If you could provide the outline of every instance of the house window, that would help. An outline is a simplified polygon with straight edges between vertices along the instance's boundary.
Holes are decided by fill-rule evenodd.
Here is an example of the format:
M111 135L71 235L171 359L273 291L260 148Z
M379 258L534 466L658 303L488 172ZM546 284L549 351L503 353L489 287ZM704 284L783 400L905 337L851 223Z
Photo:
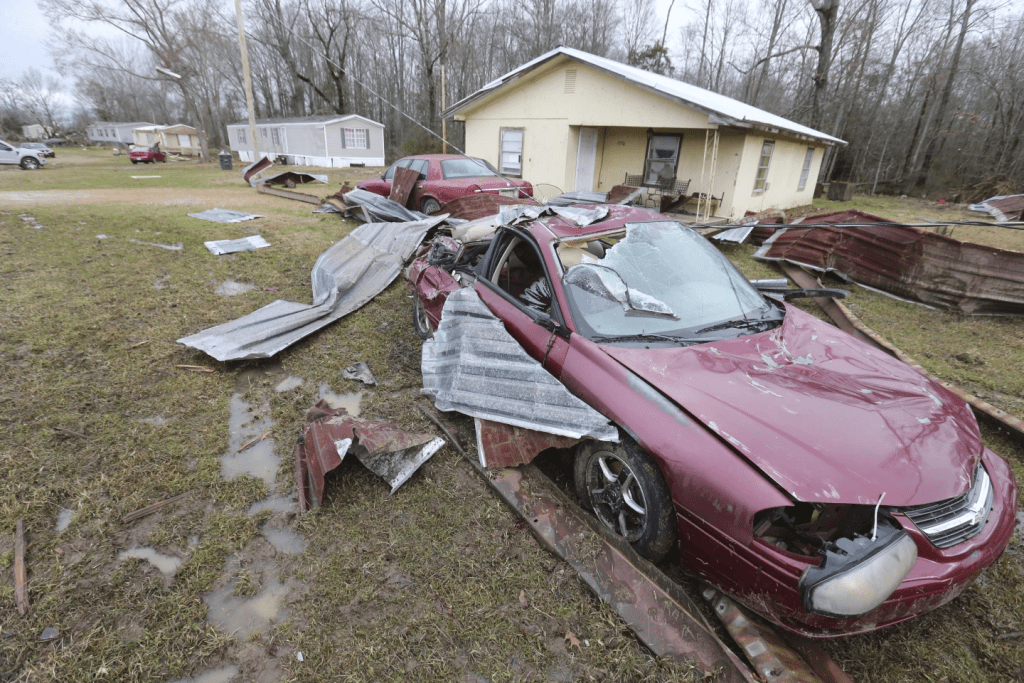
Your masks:
M342 144L343 148L348 149L369 149L368 138L368 129L359 129L345 128L341 130Z
M247 144L246 135L246 131L243 129L237 129L237 139L240 144Z
M767 176L774 147L774 141L765 140L763 144L756 175L754 189L755 194L763 193L768 187Z
M502 174L515 177L522 177L522 156L524 136L524 129L501 128L500 133L500 144L499 169Z
M280 144L280 137L278 128L272 128L271 131L273 144L276 146Z
M798 186L798 191L801 191L805 189L812 162L814 150L813 148L808 148L806 152L805 158Z
M264 127L260 129L261 136L262 138L266 138L267 136L267 129Z
M682 136L676 135L650 135L644 171L644 185L649 186L658 186L672 182L676 176L679 152Z

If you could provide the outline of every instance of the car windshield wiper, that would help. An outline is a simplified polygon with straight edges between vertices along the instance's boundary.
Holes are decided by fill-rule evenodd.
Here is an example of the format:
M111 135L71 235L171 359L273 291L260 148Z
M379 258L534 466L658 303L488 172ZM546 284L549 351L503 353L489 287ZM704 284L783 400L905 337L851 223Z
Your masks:
M636 334L613 335L596 335L590 338L594 342L637 341L668 341L680 344L692 344L701 343L708 340L698 340L685 337L668 335L653 333L634 333Z
M754 319L746 318L741 318L727 321L698 330L693 334L701 334L709 332L727 329L741 329L756 330L763 327L766 329L771 325L775 323L782 322L778 318L758 318Z

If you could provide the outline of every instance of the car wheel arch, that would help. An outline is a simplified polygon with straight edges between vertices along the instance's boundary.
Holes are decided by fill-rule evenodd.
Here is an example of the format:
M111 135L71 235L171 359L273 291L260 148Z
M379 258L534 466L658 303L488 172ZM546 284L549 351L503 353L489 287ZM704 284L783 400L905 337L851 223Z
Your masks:
M703 521L738 543L749 543L752 538L754 514L762 509L790 505L794 500L731 446L633 372L604 353L597 344L573 334L575 343L567 356L561 379L572 392L603 414L652 458L662 470L677 507L684 506ZM607 401L591 394L574 377L578 367L605 375L598 382L607 386L629 385L628 399ZM694 497L695 485L701 493Z

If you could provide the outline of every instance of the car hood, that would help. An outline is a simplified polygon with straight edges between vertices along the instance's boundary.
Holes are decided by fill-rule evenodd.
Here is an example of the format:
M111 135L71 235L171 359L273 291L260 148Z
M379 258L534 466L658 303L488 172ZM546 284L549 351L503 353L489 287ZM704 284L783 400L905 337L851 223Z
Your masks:
M784 323L772 331L689 347L635 349L603 345L604 351L679 404L796 499L809 502L875 504L884 492L884 505L902 506L934 502L965 493L982 449L977 423L965 402L904 364L797 309L788 307Z

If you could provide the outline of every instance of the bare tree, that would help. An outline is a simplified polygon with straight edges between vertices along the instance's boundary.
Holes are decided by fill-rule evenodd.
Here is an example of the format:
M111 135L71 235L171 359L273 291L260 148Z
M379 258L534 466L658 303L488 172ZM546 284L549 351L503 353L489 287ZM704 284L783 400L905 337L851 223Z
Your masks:
M189 43L189 21L192 16L214 14L209 0L121 0L115 5L99 3L82 3L77 0L40 0L39 5L51 19L58 23L68 21L107 25L142 43L153 57L154 63L179 77L172 80L183 99L188 113L199 130L202 161L209 159L205 117L194 96L200 74L195 63L200 57ZM111 47L111 39L99 39L67 28L65 33L67 41L62 56L65 61L75 59L75 55L88 55L116 62L117 54ZM132 64L118 64L116 68L144 79L148 76L137 72ZM147 77L153 80L154 74Z
M831 67L834 35L837 27L837 18L840 4L839 0L810 0L810 3L818 17L820 28L820 41L817 47L818 59L812 81L810 124L813 127L820 127L822 122L822 101L825 97L828 86L829 73Z
M54 137L57 129L57 119L60 107L58 98L62 90L62 86L60 80L52 76L45 76L37 69L30 67L24 73L17 83L21 93L21 102L23 110L27 114L31 121L42 126L47 137Z

